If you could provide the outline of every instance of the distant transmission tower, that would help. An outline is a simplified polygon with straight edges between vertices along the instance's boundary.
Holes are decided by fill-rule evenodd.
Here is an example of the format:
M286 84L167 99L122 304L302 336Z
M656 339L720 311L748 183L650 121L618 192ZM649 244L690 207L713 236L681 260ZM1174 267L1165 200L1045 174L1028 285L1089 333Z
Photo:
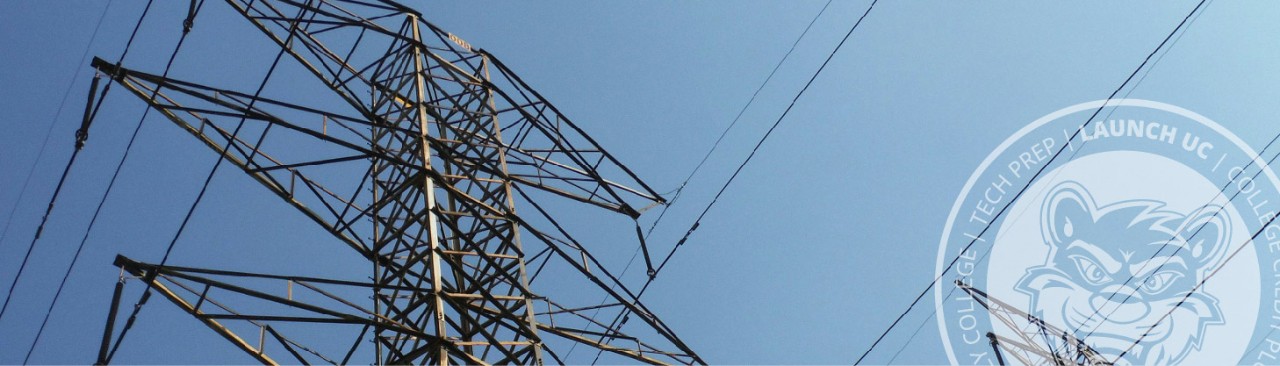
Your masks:
M555 195L635 218L639 207L663 203L663 199L496 58L433 25L412 9L389 0L226 0L240 14L332 91L331 102L310 106L148 74L98 59L92 65L318 224L369 262L373 281L365 282L148 264L121 256L114 263L128 273L117 287L98 362L109 362L124 280L133 276L262 363L348 363L368 359L385 364L523 364L562 363L570 345L595 357L598 350L648 364L704 362L610 272L538 202ZM557 297L536 291L531 284L541 276L557 285L548 287L572 295ZM595 320L600 311L610 316L624 311L632 314L615 327ZM622 332L629 318L637 333ZM526 203L518 215L515 202Z
M1052 365L1109 366L1111 363L1080 339L1069 333L1034 316L993 297L957 279L956 285L971 296L997 320L1013 331L1016 338L1011 338L991 332L986 333L1000 365L1005 365L1004 355L1011 355L1023 365Z

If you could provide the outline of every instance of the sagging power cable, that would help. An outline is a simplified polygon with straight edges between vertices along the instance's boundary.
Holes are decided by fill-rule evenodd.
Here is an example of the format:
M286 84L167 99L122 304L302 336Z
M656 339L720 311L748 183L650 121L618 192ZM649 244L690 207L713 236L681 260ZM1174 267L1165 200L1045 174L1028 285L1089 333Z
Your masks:
M58 107L45 132L40 149L28 169L26 177L20 189L14 204L9 211L4 227L0 231L0 247L4 243L17 211L26 197L30 184L35 175L35 171L44 157L53 131L60 119L75 83L79 78L82 67L98 35L106 15L110 8L113 0L108 0L99 17L79 61L75 64L75 69L62 97Z
M1225 194L1231 182L1235 181L1243 172L1251 167L1257 161L1254 159L1261 159L1267 150L1280 139L1280 134L1276 134L1255 157L1251 157L1250 159L1241 171L1230 177L1226 183L1218 191L1214 198L1205 204L1207 205L1212 204L1213 201ZM1144 273L1147 267L1153 263L1155 258L1164 252L1166 246L1162 246L1155 252L1141 265L1136 273ZM1188 23L1188 27L1192 24L1206 11L1208 7L1212 5L1213 0L1208 0L1204 5L1204 9L1195 15ZM1095 309L1093 313L1080 324L1088 324L1095 316L1099 315L1101 309ZM1120 285L1123 287L1128 286L1132 280L1136 279L1137 275L1131 275ZM1129 292L1121 302L1126 302L1138 291L1134 287L1133 291ZM1196 230L1184 240L1190 241L1199 234L1201 228ZM1112 293L1107 297L1106 301L1111 302L1121 291L1117 291ZM1099 328L1095 328L1089 331L1082 339L1088 339ZM1227 199L1227 203L1233 201L1241 192L1237 192ZM1185 31L1176 37L1173 42L1175 44L1186 33ZM1158 271L1151 271L1142 281L1147 280ZM1221 209L1213 213L1212 218L1216 218L1221 211ZM1173 241L1177 237L1175 236L1166 241L1166 245ZM1116 312L1114 309L1103 318L1109 317ZM1180 252L1181 248L1177 248L1172 255L1175 255ZM1168 259L1159 265L1161 267L1168 263ZM1256 179L1256 176L1262 172L1261 170L1252 177ZM1193 214L1199 214L1204 208L1202 209Z
M1183 304L1197 291L1203 287L1206 282L1217 274L1224 268L1244 249L1250 247L1248 244L1252 242L1260 235L1267 230L1270 225L1273 224L1280 215L1273 214L1265 223L1238 247L1227 256L1222 265L1215 268L1210 272L1185 294L1182 297L1176 304ZM1124 358L1127 353L1131 351L1147 337L1152 333L1157 326L1168 318L1171 314L1182 307L1179 306L1171 306L1170 309L1154 322L1123 351L1116 356L1111 362L1113 364ZM1271 165L1280 155L1280 152L1267 162L1267 166ZM1260 166L1259 171L1255 177L1265 171L1265 166Z
M81 128L76 132L75 147L68 161L63 170L48 204L15 276L10 286L5 300L0 309L0 319L2 319L12 299L16 288L28 264L35 245L41 237L46 225L69 175L71 169L75 162L87 139L87 129L89 124L93 98L97 87L99 78L94 78L89 96L89 104L86 108L85 115Z
M738 166L697 217L683 236L667 254L636 295L637 299L643 295L681 246L685 244L691 236L699 227L702 221L748 164L757 154L762 146L787 117L799 100L813 84L852 35L856 31L878 2L878 0L873 0L857 20L844 35L801 89L797 92L788 105L766 132L756 143L749 154ZM611 324L611 328L615 326L620 322L624 323L629 314L625 310L620 312ZM598 353L596 360L597 361L602 353Z
M1142 83L1154 68L1182 38L1188 32L1184 30L1175 37L1160 55L1153 60L1150 66L1145 69L1142 74L1134 83L1133 87L1129 88L1121 99L1128 99L1132 94ZM941 303L934 305L934 312L930 312L921 322L903 344L886 363L891 365L918 335L923 328L935 315L937 311L941 309ZM1205 9L1194 15L1187 24L1188 29L1207 9L1214 1L1210 0L1205 5ZM1276 135L1259 153L1259 157L1263 155L1280 136ZM939 298L948 299L953 295L959 287L951 287L947 294ZM987 251L974 263L983 263L992 252ZM1073 160L1081 150L1077 149L1072 152L1069 160ZM1111 109L1103 120L1109 120L1116 109ZM1082 324L1087 324L1091 320L1087 318ZM1087 339L1089 335L1086 336L1080 339Z
M730 123L724 128L708 150L676 189L671 199L662 209L655 220L646 231L645 238L651 235L657 225L661 222L667 211L682 195L683 190L692 179L701 169L718 148L727 135L739 122L745 113L754 102L762 91L768 84L797 47L801 40L805 37L816 22L830 6L833 0L828 0L820 10L810 21L801 33L793 42L786 53L774 66L768 75L756 89L748 100L737 113Z
M993 215L984 227L959 253L967 252L1007 211L1047 169L1071 144L1089 125L1108 105L1105 103L1096 109L1090 117L1070 135L1066 143L1062 146L1045 162L1040 167L1005 205ZM857 360L854 365L860 364L884 339L902 320L938 283L958 262L961 257L957 255L948 264L912 301L904 311L897 316L893 322L886 328ZM1188 22L1205 4L1205 0L1200 0L1196 6L1162 40L1129 75L1105 100L1111 101L1133 80Z
M150 298L154 284L170 258L172 252L199 204L205 196L213 178L222 165L226 161L231 147L245 124L247 116L241 117L236 127L228 137L228 142L221 150L218 158L203 182L201 188L167 247L161 260L154 270L148 272L143 279L146 285L143 293L135 304L130 314L110 350L103 358L100 354L99 363L105 364L110 362L135 323L138 315ZM283 57L288 48L282 46L246 107L246 110L252 110ZM294 18L289 30L290 35L285 39L284 44L289 44L297 34L296 30L303 14L305 7ZM257 138L254 147L260 146L270 129L269 124Z
M749 154L738 166L730 177L721 187L697 217L686 232L660 263L655 272L660 272L668 263L680 247L684 245L691 236L700 226L701 222L715 205L733 182L759 151L762 146L785 119L798 101L822 73L834 57L860 25L875 6L878 0L873 0L869 6L853 25L797 94L793 98L787 107L766 132L756 143ZM640 293L651 284L656 273L645 284Z
M756 89L750 98L737 113L730 123L723 129L718 137L698 163L673 192L672 198L663 206L655 220L642 234L638 235L641 245L637 246L635 251L621 271L619 277L626 275L636 260L643 252L647 268L647 276L656 275L646 243L667 212L682 195L683 190L692 179L700 170L718 148L725 137L738 123L742 117L780 68L788 59L819 18L824 14L834 0L828 0L820 10L809 22L805 28L793 42L788 50L776 64L768 75ZM601 312L598 307L589 319L594 323L596 316ZM578 343L571 344L566 357L572 354ZM601 301L600 305L605 305L609 297L607 296ZM637 231L641 230L638 220L636 226ZM616 288L616 282L610 288Z
M116 165L113 173L92 215L87 227L69 264L46 311L40 326L24 358L23 364L28 364L31 357L41 338L53 311L60 299L66 284L78 261L94 228L107 199L111 193L126 161L152 108L145 108L127 143L122 156ZM193 26L196 15L203 6L205 0L201 0L197 3L193 1L191 10L183 24L183 32L169 58L162 74L162 78L166 78L170 72L178 54ZM151 94L149 100L153 102L158 95L161 88L158 86Z
M0 319L2 319L13 296L16 288L29 261L32 253L41 235L72 166L85 142L88 136L88 125L96 116L111 87L111 83L108 83L97 98L96 104L91 101L92 107L86 107L86 116L82 121L81 129L76 132L76 147L62 173L39 225L28 247L16 274L7 292L6 299L0 307ZM128 54L142 24L150 10L154 0L149 0L133 29L119 60L123 61Z

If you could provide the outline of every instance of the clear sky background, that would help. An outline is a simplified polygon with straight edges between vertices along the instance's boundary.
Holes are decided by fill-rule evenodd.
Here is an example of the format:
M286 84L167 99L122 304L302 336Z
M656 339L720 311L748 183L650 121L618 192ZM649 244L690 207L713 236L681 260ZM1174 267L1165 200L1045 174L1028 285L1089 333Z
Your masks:
M939 238L948 213L966 179L990 151L1019 127L1062 107L1107 97L1195 4L1195 0L1073 3L884 1L877 6L645 296L645 302L707 360L714 363L851 363L933 277ZM627 2L406 1L437 25L496 55L661 193L676 189L825 1ZM108 10L97 40L87 44L105 1L4 1L0 8L0 216L18 206L0 248L0 290L8 287L71 148L91 73L81 53L117 60L144 1L116 0ZM110 264L116 253L157 262L217 155L165 120L150 119L32 361L39 363L92 363L118 270ZM1212 118L1258 149L1280 130L1280 42L1280 4L1271 1L1213 2L1129 96L1175 104ZM329 261L353 254L238 170L222 169L171 259L172 264L360 278ZM120 91L108 98L7 315L0 323L0 363L20 362L142 108L142 103ZM835 1L660 224L649 243L666 252L870 2ZM221 1L209 1L171 75L251 91L274 55L265 38ZM120 363L246 363L254 361L166 302L152 301L116 360ZM931 295L867 360L881 364L902 348L897 364L947 363L933 319L910 338L934 306ZM179 33L186 1L158 1L125 65L158 74ZM625 261L636 245L629 222L618 218L578 225L612 255ZM316 93L315 83L281 77L268 86L268 94ZM18 202L19 191L51 125L53 134L25 198ZM595 211L566 203L569 217L592 218ZM69 84L71 93L58 119L54 119Z

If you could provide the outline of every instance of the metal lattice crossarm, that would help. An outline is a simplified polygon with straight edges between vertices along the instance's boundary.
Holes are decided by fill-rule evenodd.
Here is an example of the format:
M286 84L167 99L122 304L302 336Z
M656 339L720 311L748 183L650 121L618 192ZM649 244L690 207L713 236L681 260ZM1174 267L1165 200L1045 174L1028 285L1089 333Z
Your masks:
M143 282L262 362L275 363L266 350L269 344L302 363L345 363L369 339L378 363L467 364L565 362L556 346L577 344L646 363L703 363L699 358L539 202L552 197L568 198L631 217L640 215L636 208L663 203L661 197L495 58L422 20L420 14L391 1L226 1L324 84L346 105L314 107L141 72L96 59L93 66L307 216L374 265L371 283L151 265L122 258L116 264L132 275L156 279ZM290 337L290 330L312 323L345 324L360 336L335 354ZM554 286L571 288L577 297L606 298L605 304L566 305L533 289L544 270L554 274ZM305 286L336 307L324 307L250 286L265 280ZM595 314L635 313L630 332L595 320ZM249 343L225 322L237 322L260 335L258 346ZM516 202L526 203L533 211L517 215ZM370 308L357 305L372 292ZM260 305L278 312L259 312Z
M154 273L156 280L150 286L171 302L259 361L268 364L290 363L311 364L347 364L370 329L383 331L401 337L425 339L428 344L449 347L453 351L466 356L461 350L468 342L444 340L371 311L337 294L367 291L375 286L369 283L297 276L276 275L174 266L159 266L117 256L115 265L134 278L144 278ZM329 330L356 339L356 343L336 354L327 354L286 336L272 324L280 323L312 323L346 327ZM582 309L566 309L545 298L539 298L539 307L549 310L538 315L545 320L538 323L539 330L580 342L591 344L590 336L606 335L599 332L556 325L565 318L582 318ZM647 363L662 364L673 359L687 359L687 356L663 351L626 334L613 332L607 336L638 346L629 348L596 343L602 350ZM280 362L267 352L268 346L280 348L289 361ZM245 279L257 281L258 286L252 288L235 284ZM421 289L399 288L401 292L426 294ZM480 359L467 359L468 364L486 363ZM119 297L113 300L113 308L119 306ZM242 306L234 307L227 304L228 300ZM492 308L481 311L496 312ZM259 309L274 309L265 312Z
M321 1L253 1L227 0L232 6L362 115L391 120L422 113L448 127L459 121L498 122L502 125L486 134L478 130L451 130L459 139L449 141L478 147L498 143L499 138L509 143L503 157L513 180L634 216L640 214L623 198L662 202L662 198L495 57L482 50L473 50L470 45L426 21L416 12L390 1L377 2L329 0ZM624 178L621 184L604 178L602 173Z
M332 287L351 287L369 289L373 286L367 283L299 277L270 275L169 266L164 267L138 262L123 256L117 256L115 263L124 272L141 279L154 274L156 280L149 285L167 299L261 362L268 364L279 364L266 351L266 341L273 341L301 364L324 363L339 363L334 359L284 336L270 325L275 322L342 324L363 327L359 333L351 331L353 335L360 336L370 328L426 339L429 343L452 346L437 337L423 333L389 318L383 317L333 294ZM232 296L251 298L259 302L283 305L284 311L250 313L237 311L217 299ZM286 293L276 295L233 284L236 278L253 278L285 281L288 285L276 287ZM319 297L334 303L338 309L321 306L314 300L306 302L295 300L295 285L300 289L310 290ZM257 330L258 342L252 343L251 338L242 336L223 322L247 322ZM267 306L249 306L256 311ZM349 352L341 363L346 364L350 356ZM118 298L113 301L113 308L119 305Z

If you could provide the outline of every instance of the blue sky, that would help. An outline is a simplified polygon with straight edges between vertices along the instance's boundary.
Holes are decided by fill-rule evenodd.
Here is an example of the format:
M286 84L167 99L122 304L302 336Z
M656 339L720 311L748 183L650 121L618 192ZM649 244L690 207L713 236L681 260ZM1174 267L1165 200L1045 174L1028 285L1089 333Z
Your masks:
M706 359L714 363L850 363L933 277L938 243L949 210L972 171L1007 136L1038 117L1070 105L1105 98L1194 5L1196 1L1111 3L937 2L880 2L645 296L645 302ZM825 2L467 2L409 2L434 23L499 57L661 193L675 189ZM18 204L8 235L0 245L0 279L11 280L71 146L91 73L80 57L105 3L100 1L0 2L0 166L0 215ZM148 122L32 362L85 363L93 359L117 270L110 262L117 252L156 262L217 155L158 117ZM1280 33L1280 3L1213 2L1129 96L1177 105L1213 118L1259 150L1276 132L1280 48L1270 37ZM278 259L309 273L340 271L320 264L350 252L240 172L222 170L170 263L262 271ZM0 363L19 362L143 106L119 92L110 96L41 242L0 331ZM650 243L668 249L867 6L868 1L836 1L821 18L658 227ZM210 1L172 75L198 81L249 84L261 77L273 53L262 36L221 2ZM244 363L253 361L165 302L151 303L116 361L124 363ZM159 1L125 65L158 73L179 32L185 1ZM931 319L909 344L907 339L933 306L930 300L867 359L881 364L906 344L898 363L933 364L948 362ZM89 55L116 60L142 7L142 1L114 1ZM628 221L609 218L582 235L618 242L621 257L635 248ZM50 123L54 133L25 200L17 202L18 193ZM52 120L69 83L71 94L58 120ZM274 81L267 90L287 95L291 84Z

